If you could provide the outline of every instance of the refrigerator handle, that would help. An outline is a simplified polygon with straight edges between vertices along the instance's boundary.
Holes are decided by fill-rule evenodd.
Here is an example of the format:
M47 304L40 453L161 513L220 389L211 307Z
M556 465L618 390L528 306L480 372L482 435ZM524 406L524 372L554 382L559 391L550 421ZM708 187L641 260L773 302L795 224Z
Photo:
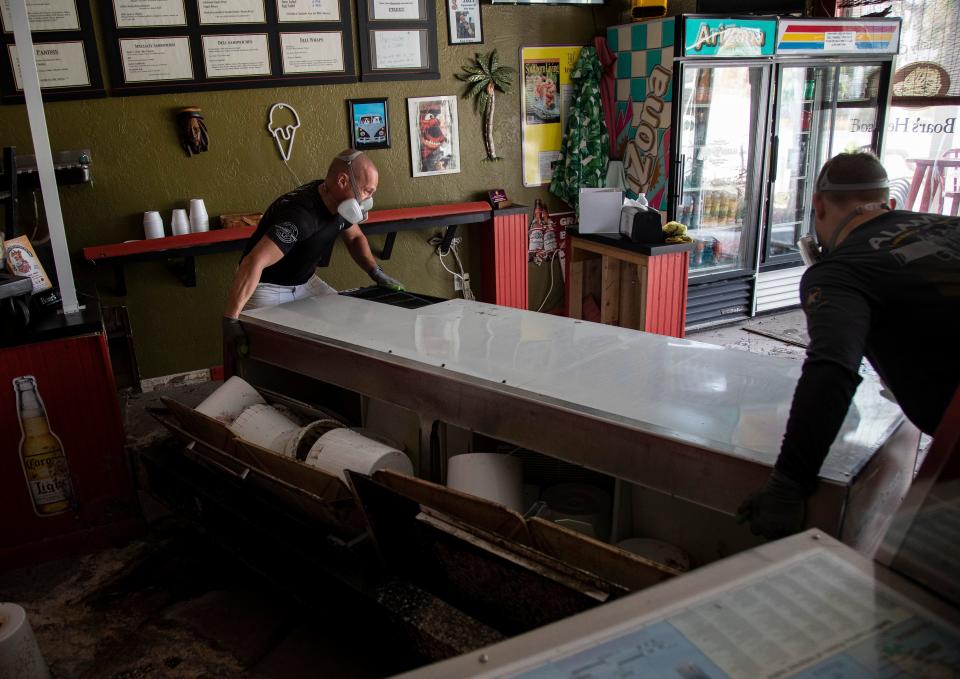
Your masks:
M778 167L779 143L779 135L772 135L771 143L770 164L771 162L770 181L771 184L776 182Z
M679 154L678 159L674 162L676 174L674 184L676 193L673 214L675 219L679 219L679 208L683 199L683 179L685 170L686 154Z

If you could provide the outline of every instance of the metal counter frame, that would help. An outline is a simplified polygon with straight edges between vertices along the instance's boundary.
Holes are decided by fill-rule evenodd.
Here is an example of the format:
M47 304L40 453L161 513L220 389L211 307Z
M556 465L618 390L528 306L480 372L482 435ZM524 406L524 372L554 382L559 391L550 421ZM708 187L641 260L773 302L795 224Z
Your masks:
M281 368L419 413L422 428L418 475L439 481L437 423L447 423L579 465L731 515L745 496L764 483L776 457L743 450L725 450L706 438L563 400L451 369L443 362L435 364L402 356L381 343L349 341L296 327L296 323L276 320L296 313L308 319L321 313L310 305L327 304L323 313L341 310L355 325L350 332L367 333L361 305L374 303L333 297L334 301L303 300L271 309L245 313L240 317L250 342L250 354L240 365L240 375L253 375L259 369ZM888 418L882 445L854 460L844 460L844 470L823 474L819 490L809 503L809 523L861 551L871 554L912 477L919 432L900 415ZM445 304L459 313L502 314L504 307L453 300L427 308L432 315L441 314ZM509 309L522 322L559 324L584 322ZM737 357L736 361L747 361L761 372L765 366L782 367L765 356ZM691 342L635 332L646 342ZM627 330L596 325L608 333L634 333ZM426 311L396 310L382 314L418 314Z

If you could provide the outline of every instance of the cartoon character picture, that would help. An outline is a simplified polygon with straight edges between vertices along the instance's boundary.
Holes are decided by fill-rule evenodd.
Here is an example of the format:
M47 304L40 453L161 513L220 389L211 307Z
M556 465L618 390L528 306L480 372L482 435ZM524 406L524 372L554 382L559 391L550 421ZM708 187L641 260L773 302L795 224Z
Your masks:
M29 259L29 254L24 255L24 250L20 248L11 248L7 254L10 265L14 273L23 276L29 276L32 269Z
M413 173L414 177L460 172L459 144L457 126L456 98L451 96L408 99L410 124Z
M386 99L348 100L348 111L351 124L350 129L351 147L362 150L385 148L390 147L388 116Z

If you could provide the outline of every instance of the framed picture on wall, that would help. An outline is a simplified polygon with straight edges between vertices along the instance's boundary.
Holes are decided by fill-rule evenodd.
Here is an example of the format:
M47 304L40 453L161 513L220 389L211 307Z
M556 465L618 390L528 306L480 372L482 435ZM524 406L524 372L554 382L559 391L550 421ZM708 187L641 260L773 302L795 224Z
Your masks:
M447 0L447 6L449 37L449 44L483 43L480 0Z
M381 149L390 148L388 101L384 98L369 98L347 100L348 120L350 124L350 147L359 150Z
M407 98L410 136L411 156L413 176L418 177L457 173L461 172L461 164L458 129L457 96Z

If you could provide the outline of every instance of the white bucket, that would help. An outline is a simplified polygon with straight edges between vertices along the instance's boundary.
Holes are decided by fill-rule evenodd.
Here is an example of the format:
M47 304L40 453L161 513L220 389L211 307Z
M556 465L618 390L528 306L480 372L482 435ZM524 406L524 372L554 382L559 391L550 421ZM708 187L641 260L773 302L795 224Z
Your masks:
M521 513L524 512L522 476L522 462L517 458L497 453L470 453L452 456L448 461L447 472L447 486L454 489L489 500Z
M541 515L554 521L567 520L589 524L593 530L593 536L603 541L609 540L612 510L612 502L610 496L601 489L590 485L569 483L556 485L546 489L541 498L548 507Z
M394 447L368 437L356 431L346 428L336 428L322 435L313 445L306 456L305 463L347 481L346 470L368 475L380 470L386 469L413 476L412 463L405 453Z
M239 437L249 442L282 454L284 453L283 445L286 441L286 435L299 428L297 424L286 417L272 406L264 404L257 404L246 408L230 426L231 431Z
M681 549L668 543L653 539L639 538L630 538L617 543L617 547L648 559L668 566L680 571L687 572L690 568L690 557Z
M33 633L25 612L21 606L13 603L0 603L0 677L15 677L19 679L49 679L50 673Z
M266 403L262 396L248 383L239 377L233 376L197 406L195 410L203 414L228 424L237 419L244 410L253 405Z

